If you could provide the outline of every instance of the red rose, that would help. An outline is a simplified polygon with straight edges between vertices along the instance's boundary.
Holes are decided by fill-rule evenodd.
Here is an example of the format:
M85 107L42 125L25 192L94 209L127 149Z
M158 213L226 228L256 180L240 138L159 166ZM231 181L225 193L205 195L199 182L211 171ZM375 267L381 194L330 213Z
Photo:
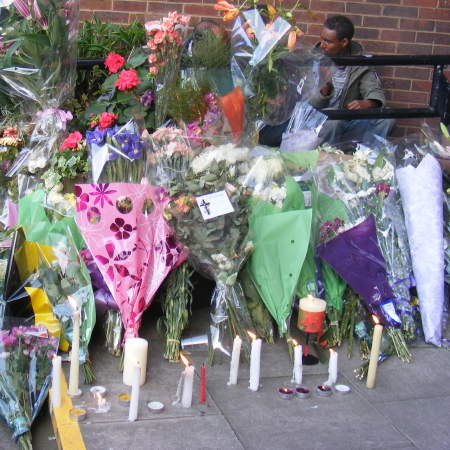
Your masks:
M112 113L109 113L105 112L100 115L98 120L99 124L99 127L102 129L109 128L118 120L118 116Z
M105 65L111 73L117 73L119 69L121 69L125 62L125 60L121 55L114 53L109 53L106 59L105 60Z
M115 85L118 89L122 91L134 88L136 86L141 82L139 78L135 69L132 69L128 70L122 70L117 81L116 81Z
M69 134L68 136L63 142L60 148L60 150L69 149L69 148L73 149L77 148L78 144L83 138L82 134L78 131Z

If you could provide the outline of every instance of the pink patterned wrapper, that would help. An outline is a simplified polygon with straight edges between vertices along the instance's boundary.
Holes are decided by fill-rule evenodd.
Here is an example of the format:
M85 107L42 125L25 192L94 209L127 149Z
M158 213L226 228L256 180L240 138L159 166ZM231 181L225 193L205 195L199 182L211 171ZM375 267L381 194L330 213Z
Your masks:
M142 184L118 183L108 184L81 184L76 186L75 191L77 199L76 221L89 249L94 257L101 273L120 310L125 330L125 338L137 337L143 313L150 304L156 292L170 271L185 259L186 255L163 216L164 208L170 199L163 188Z

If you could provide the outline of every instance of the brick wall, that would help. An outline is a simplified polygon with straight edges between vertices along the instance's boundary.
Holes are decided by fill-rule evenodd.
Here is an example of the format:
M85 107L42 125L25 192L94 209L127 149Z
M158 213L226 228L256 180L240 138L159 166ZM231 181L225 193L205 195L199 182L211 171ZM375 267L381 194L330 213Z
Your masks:
M296 13L296 17L305 34L304 41L310 43L316 42L324 20L328 15L337 13L347 15L354 23L356 27L355 39L364 45L366 51L377 54L450 54L450 0L372 0L348 1L304 0L303 4L314 12L314 17L299 9ZM168 12L175 10L191 15L193 24L205 17L215 18L219 20L219 15L213 8L214 0L155 0L151 1L139 0L81 0L81 19L88 19L95 15L103 20L119 23L129 23L134 20L142 21L164 16ZM381 67L377 69L383 81L388 100L388 107L421 107L428 104L428 93L431 86L431 70L424 67ZM399 136L418 129L421 120L400 119L394 133ZM292 6L296 0L284 0L285 6Z

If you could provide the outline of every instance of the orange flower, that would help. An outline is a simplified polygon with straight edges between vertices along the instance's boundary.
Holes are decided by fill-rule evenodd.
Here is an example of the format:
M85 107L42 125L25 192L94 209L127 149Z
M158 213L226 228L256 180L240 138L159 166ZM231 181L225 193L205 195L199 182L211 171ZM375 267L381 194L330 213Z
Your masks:
M235 19L239 14L239 10L237 8L236 10L230 11L225 14L224 13L223 20L226 21L230 21Z
M288 41L287 46L289 51L295 50L294 49L296 45L297 35L295 30L291 30L293 31L290 31L288 37Z
M272 5L268 4L267 7L268 14L269 16L269 20L272 21L274 20L277 15L277 11Z
M235 6L228 2L224 0L220 0L214 5L214 9L218 11L228 12L237 9Z

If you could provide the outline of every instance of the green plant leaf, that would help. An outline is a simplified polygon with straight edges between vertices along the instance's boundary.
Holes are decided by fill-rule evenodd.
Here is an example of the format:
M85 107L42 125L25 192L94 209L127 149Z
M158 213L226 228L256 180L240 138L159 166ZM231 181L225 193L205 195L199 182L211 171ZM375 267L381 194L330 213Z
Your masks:
M106 78L101 87L102 90L106 92L114 88L114 85L118 79L118 74L113 74Z

